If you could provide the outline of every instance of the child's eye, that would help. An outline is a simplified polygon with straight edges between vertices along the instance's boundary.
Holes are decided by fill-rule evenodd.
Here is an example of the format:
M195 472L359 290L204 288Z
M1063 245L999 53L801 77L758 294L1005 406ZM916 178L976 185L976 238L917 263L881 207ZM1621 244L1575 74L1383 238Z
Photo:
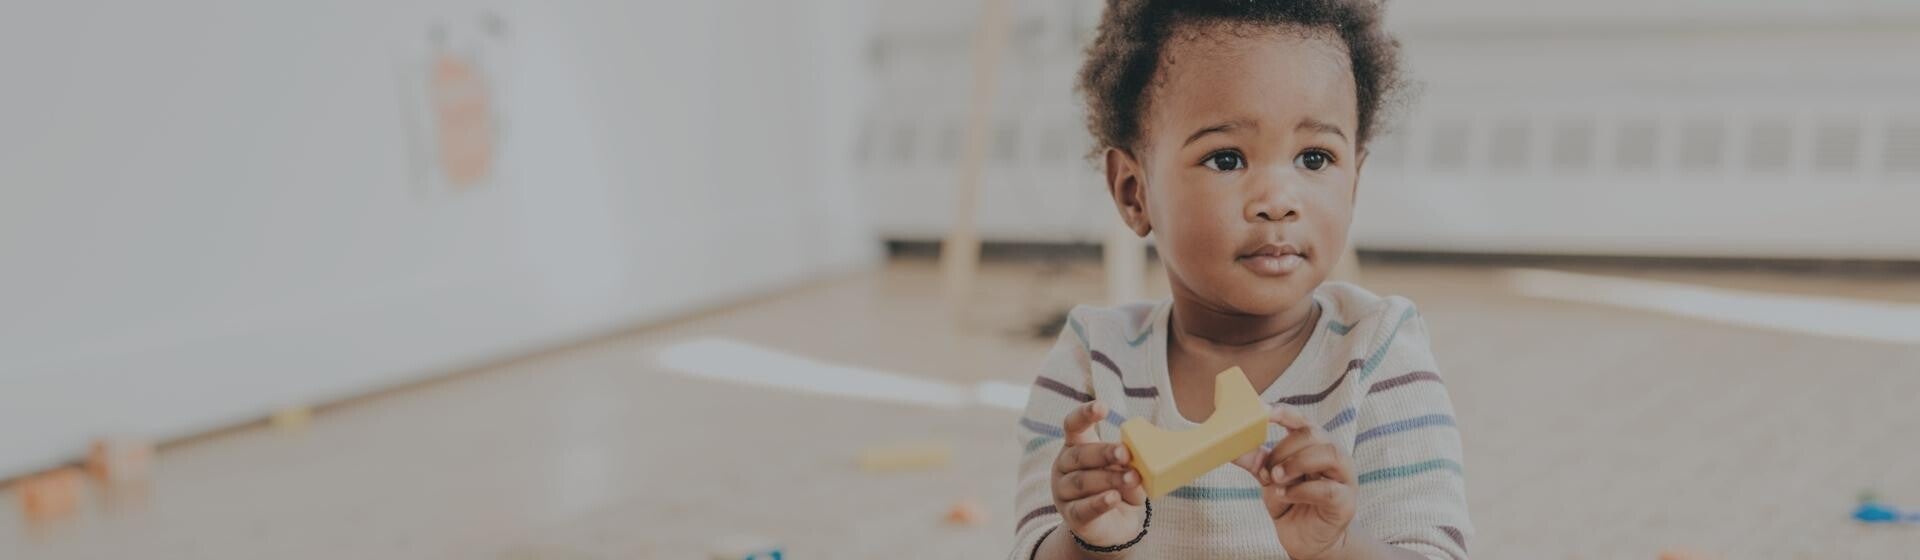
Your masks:
M1324 151L1315 149L1304 152L1297 156L1294 163L1309 170L1316 171L1322 170L1332 163L1333 160L1332 155Z
M1246 162L1241 154L1235 151L1228 150L1213 153L1207 156L1202 162L1205 166L1218 171L1234 171L1245 167Z

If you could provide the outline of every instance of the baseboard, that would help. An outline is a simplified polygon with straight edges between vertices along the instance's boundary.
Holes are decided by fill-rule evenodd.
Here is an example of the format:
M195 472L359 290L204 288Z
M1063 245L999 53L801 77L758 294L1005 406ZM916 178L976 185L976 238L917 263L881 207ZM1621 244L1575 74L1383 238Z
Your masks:
M1699 257L1456 252L1360 249L1357 253L1363 262L1447 264L1492 266L1591 266L1685 270L1742 271L1835 275L1903 276L1920 274L1920 260L1808 259L1802 258ZM981 256L983 261L1043 261L1082 260L1096 263L1101 258L1102 246L1096 243L1072 242L1025 242L991 241L982 243ZM899 259L933 259L939 257L940 241L912 240L887 240L886 249L888 257ZM1148 245L1148 259L1158 259L1154 246Z
M1096 262L1102 257L1103 246L1097 243L1075 242L1016 242L994 241L982 243L981 256L982 261L1039 261L1084 260ZM941 242L921 240L887 240L886 253L888 257L898 259L936 259L939 254ZM1153 246L1147 245L1148 259L1157 259L1157 251Z
M1903 276L1920 274L1920 260L1809 259L1800 258L1704 257L1539 254L1519 253L1488 253L1376 250L1359 250L1362 261L1399 263L1449 264L1494 266L1595 266L1615 268L1652 268L1676 270L1775 272L1829 275L1870 275Z

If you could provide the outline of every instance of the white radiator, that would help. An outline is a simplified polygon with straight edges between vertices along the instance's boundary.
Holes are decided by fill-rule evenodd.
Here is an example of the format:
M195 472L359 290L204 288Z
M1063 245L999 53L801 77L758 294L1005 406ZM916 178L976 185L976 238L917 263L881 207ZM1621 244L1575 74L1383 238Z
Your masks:
M1726 4L1701 1L1642 6L1642 16L1596 17L1578 3L1477 1L1446 11L1397 2L1392 13L1418 93L1376 145L1363 177L1354 239L1361 248L1474 252L1920 260L1920 84L1920 30L1920 4L1775 2L1743 8L1737 18L1716 16ZM1099 2L1017 3L1009 58L1003 62L977 226L988 241L1099 241L1116 218L1095 167L1082 157L1089 148L1072 82ZM909 3L882 3L870 56L878 88L857 157L876 226L889 239L935 239L948 230L962 134L973 12L952 7L926 12Z

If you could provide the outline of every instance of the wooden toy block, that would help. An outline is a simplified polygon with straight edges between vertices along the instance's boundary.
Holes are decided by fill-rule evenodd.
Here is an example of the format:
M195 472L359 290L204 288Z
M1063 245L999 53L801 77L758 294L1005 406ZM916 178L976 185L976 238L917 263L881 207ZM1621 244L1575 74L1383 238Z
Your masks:
M17 492L24 516L30 519L42 519L67 515L77 510L83 483L81 472L77 468L67 467L23 479L19 484Z
M862 451L858 460L861 470L872 472L883 472L932 469L944 466L949 462L951 455L950 447L940 444L921 444L879 448L872 448Z
M86 467L89 473L99 480L112 483L125 483L147 478L153 454L153 446L147 441L135 438L100 438L92 443L86 462Z
M275 411L269 418L269 424L276 429L287 432L297 432L302 431L310 424L312 413L310 408L302 406L293 406Z
M1215 382L1215 408L1211 416L1197 428L1183 431L1168 431L1153 425L1147 419L1138 417L1127 420L1122 426L1122 439L1132 456L1131 464L1140 475L1150 497L1162 496L1251 450L1257 449L1266 439L1269 410L1240 369L1235 367L1217 374Z

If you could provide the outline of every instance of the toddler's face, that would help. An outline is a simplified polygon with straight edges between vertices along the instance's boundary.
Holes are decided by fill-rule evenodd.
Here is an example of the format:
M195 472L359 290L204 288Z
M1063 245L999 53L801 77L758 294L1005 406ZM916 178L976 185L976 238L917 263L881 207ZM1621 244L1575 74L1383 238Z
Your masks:
M1301 302L1323 281L1344 249L1362 157L1355 142L1358 122L1355 87L1345 49L1334 35L1270 29L1214 28L1203 34L1177 33L1165 47L1157 83L1148 89L1142 144L1132 153L1108 152L1109 183L1124 218L1137 233L1154 232L1175 293L1224 312L1272 315Z

